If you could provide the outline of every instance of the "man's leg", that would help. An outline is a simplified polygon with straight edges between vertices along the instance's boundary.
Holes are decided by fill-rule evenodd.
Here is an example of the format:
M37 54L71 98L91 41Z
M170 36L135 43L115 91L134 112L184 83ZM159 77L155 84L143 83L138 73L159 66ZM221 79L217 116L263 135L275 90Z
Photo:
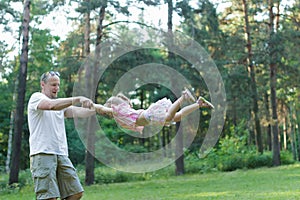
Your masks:
M83 192L79 192L81 193L78 193L74 195L67 197L66 200L77 200L81 199L82 195L83 197Z
M70 160L67 156L59 156L58 163L57 180L58 180L61 196L62 199L73 200L77 200L81 198L83 194L83 188L81 184L78 176L76 170Z
M56 155L46 154L36 154L38 155L31 156L30 159L30 164L31 172L33 177L36 196L36 199L47 199L56 200L60 195L56 177L57 159Z

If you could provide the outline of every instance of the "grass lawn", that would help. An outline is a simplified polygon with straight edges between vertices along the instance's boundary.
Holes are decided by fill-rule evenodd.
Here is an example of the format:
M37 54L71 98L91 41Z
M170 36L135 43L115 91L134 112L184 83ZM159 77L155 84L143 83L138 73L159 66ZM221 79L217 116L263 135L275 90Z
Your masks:
M220 172L205 174L185 175L176 177L174 176L167 178L156 178L146 181L118 183L103 185L96 185L85 187L85 191L83 200L143 200L174 199L178 200L221 199L235 200L252 199L258 199L265 200L269 199L276 200L285 200L300 199L300 163L294 165L284 166L273 168L263 168L252 170L239 170L231 172ZM16 192L0 194L0 200L34 200L33 186L27 186Z

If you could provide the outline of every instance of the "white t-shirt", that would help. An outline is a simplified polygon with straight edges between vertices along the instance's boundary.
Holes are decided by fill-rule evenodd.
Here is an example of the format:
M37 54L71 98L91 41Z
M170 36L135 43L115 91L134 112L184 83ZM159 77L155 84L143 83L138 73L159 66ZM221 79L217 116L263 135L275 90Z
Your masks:
M37 108L42 99L49 99L47 96L39 92L35 92L30 98L28 105L28 121L30 136L29 135L30 152L30 156L40 153L52 154L63 155L68 155L68 148L65 128L64 115L64 110L57 111L49 110L40 110Z

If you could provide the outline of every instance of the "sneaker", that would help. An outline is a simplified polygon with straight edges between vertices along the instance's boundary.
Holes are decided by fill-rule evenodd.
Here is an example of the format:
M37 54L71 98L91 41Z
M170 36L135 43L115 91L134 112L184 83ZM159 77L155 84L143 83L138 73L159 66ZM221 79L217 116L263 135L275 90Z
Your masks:
M200 96L196 102L197 103L198 103L200 107L204 107L214 109L214 106L208 101L203 97Z
M195 98L187 88L183 88L185 89L182 93L182 94L184 98L184 100L187 100L191 102L195 102L196 101Z

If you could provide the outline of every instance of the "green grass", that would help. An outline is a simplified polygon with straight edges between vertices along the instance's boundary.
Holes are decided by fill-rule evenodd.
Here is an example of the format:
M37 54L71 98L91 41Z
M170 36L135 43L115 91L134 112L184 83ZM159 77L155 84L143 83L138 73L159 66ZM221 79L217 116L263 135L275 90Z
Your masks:
M235 200L252 199L258 199L265 200L269 199L276 200L286 200L299 199L300 193L300 164L284 166L273 168L263 168L251 170L239 170L231 172L219 172L204 174L187 175L179 176L174 176L167 178L155 178L145 181L141 181L121 183L95 185L86 187L83 200L136 200L143 200L174 199L178 200L221 199ZM17 191L0 193L0 200L34 200L33 186L27 186Z

